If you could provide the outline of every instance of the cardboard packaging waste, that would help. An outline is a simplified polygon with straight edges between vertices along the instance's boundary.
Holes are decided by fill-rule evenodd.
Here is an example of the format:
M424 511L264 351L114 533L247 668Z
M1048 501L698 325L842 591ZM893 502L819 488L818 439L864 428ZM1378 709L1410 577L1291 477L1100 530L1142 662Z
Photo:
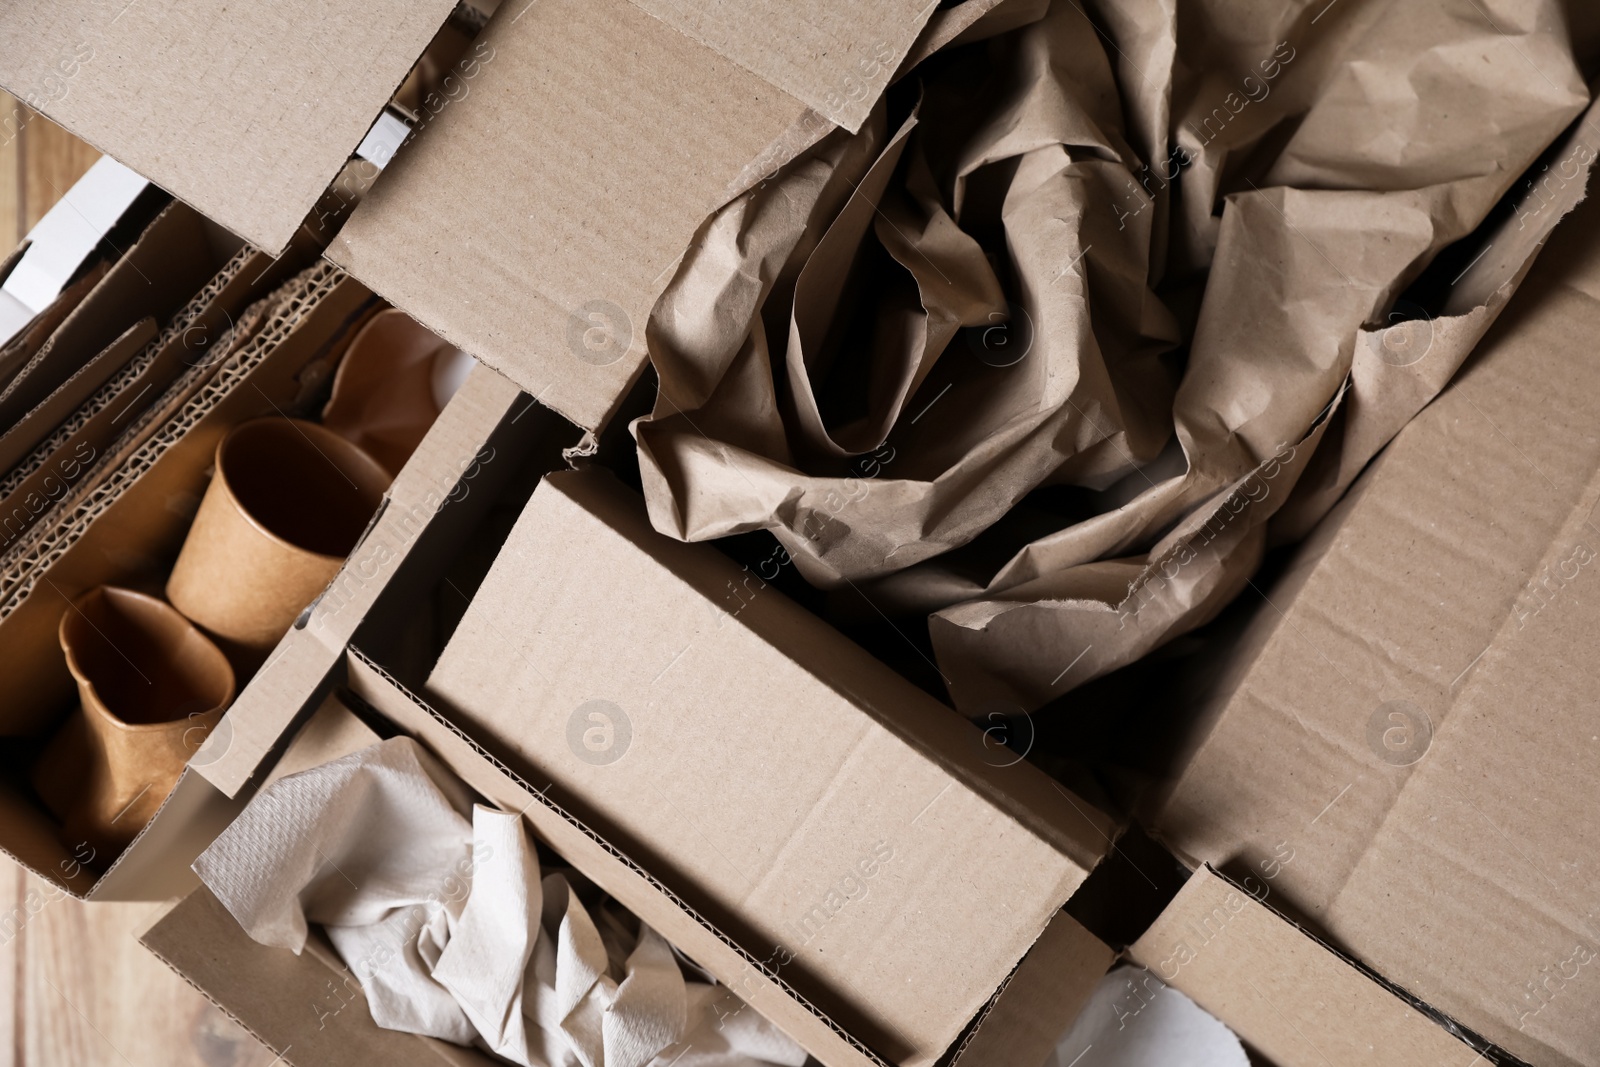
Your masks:
M799 11L777 0L746 0L707 11L673 0L500 4L414 117L412 140L378 184L384 193L344 227L329 257L442 337L499 370L574 423L595 430L612 414L645 365L645 316L706 213L839 125L854 130L927 28L953 33L996 5L986 0L957 16L935 18L931 0L866 5L834 0ZM271 254L284 249L334 180L385 115L386 104L458 6L451 0L422 4L294 4L256 11L221 2L119 5L100 0L75 0L46 9L16 8L0 14L0 86ZM225 53L236 60L196 77L183 56ZM462 196L463 158L486 186ZM317 102L314 108L283 108L284 94Z
M1593 563L1600 545L1594 512L1600 487L1600 378L1591 355L1600 320L1600 205L1591 197L1563 222L1513 301L1455 383L1401 433L1299 551L1225 661L1171 784L1150 805L1149 820L1171 846L1199 860L1251 870L1287 850L1295 857L1276 884L1284 901L1354 956L1525 1061L1562 1067L1600 1064L1600 950L1589 873L1600 861L1594 798L1600 783L1600 729L1596 729L1592 649L1600 624Z

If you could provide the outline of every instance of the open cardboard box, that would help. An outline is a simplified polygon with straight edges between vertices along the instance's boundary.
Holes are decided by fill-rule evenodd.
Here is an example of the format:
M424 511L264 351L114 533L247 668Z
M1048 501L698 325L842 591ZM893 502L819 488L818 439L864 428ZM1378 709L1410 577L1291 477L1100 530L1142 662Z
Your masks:
M772 589L751 597L746 573L713 547L679 544L651 530L641 498L600 468L542 476L560 462L553 449L533 446L510 412L492 445L503 472L521 463L496 513L487 486L442 512L382 589L342 608L357 645L349 680L358 695L432 748L491 801L527 811L537 834L828 1063L933 1063L957 1042L1028 951L1051 954L1049 984L1086 958L1060 908L1110 845L1110 821L1027 765L993 766L981 732ZM200 771L240 797L263 776L293 723L312 712L339 675L315 678L310 658L303 673L283 676L271 699L238 704L227 719L231 752ZM466 651L486 679L515 663L530 673L490 685L503 699L414 697L385 667L420 691L443 645L445 665ZM837 889L860 857L893 851L860 900ZM444 604L444 627L417 646L414 630L438 625L420 605ZM516 604L548 606L542 620L501 615ZM337 582L305 627L313 632ZM554 582L559 590L530 589L528 582Z
M1151 796L1145 818L1175 850L1231 870L1283 866L1275 887L1284 903L1341 948L1527 1062L1562 1067L1600 1064L1600 928L1593 903L1600 852L1600 750L1594 657L1600 614L1592 564L1600 547L1595 511L1600 490L1600 367L1592 357L1600 320L1600 203L1591 196L1563 222L1507 309L1450 388L1405 428L1295 555L1242 630L1215 649L1216 675L1164 789Z
M357 651L350 652L350 679L355 694L372 698L369 718L385 736L399 731L417 738L492 806L523 813L534 837L667 938L676 948L795 1038L823 1063L860 1065L889 1063L796 989L781 962L757 956L555 800L551 786L535 786L489 754ZM301 956L253 942L210 892L202 886L158 920L142 937L143 943L294 1067L394 1062L484 1064L492 1061L478 1053L425 1038L379 1029L370 1017L359 984L329 947L314 939ZM1018 966L1009 969L966 1026L959 1045L945 1054L908 1057L900 1062L1032 1066L1043 1059L1114 955L1071 917L1058 912ZM379 737L331 698L318 706L267 778L312 766L363 746Z
M141 334L124 372L82 405L45 413L68 420L34 452L47 461L5 490L18 498L40 496L46 503L25 530L19 522L0 564L0 664L7 677L0 726L12 755L0 791L0 849L75 895L96 899L161 899L185 892L195 884L188 863L237 811L244 798L210 785L200 768L224 778L243 760L242 781L278 737L235 732L227 716L146 829L114 861L65 842L26 784L33 748L73 705L76 693L57 641L57 624L73 597L99 584L129 585L159 593L207 483L217 444L231 427L254 417L307 410L322 394L345 348L382 302L303 243L276 260L241 242L181 203L170 203L142 232L50 331L46 351L76 366L143 315L160 321L159 335ZM384 504L345 569L240 690L237 706L279 708L285 684L309 674L321 680L371 601L442 511L464 506L475 485L492 486L499 471L490 439L502 421L566 429L564 444L577 440L577 430L531 402L489 369L476 365L385 495ZM73 462L58 470L58 453Z
M448 73L412 112L421 127L330 246L329 258L435 332L500 371L545 404L588 430L602 427L643 370L645 316L708 213L840 125L855 130L901 65L989 19L1003 28L1011 5L975 0L938 12L934 0L824 0L799 7L781 0L742 0L707 7L682 0L512 0L461 5L450 35L458 46L492 8L485 30L449 63ZM261 248L279 253L383 115L385 106L458 7L454 0L386 4L290 2L260 8L215 1L150 0L133 6L101 0L71 0L43 8L13 7L0 14L0 86ZM226 56L227 63L195 65L196 55Z

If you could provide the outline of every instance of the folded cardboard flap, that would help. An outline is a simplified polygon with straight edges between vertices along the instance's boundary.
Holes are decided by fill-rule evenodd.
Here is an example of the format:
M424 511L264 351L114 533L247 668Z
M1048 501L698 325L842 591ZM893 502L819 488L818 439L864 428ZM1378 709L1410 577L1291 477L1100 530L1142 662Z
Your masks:
M926 0L868 4L839 0L799 7L776 0L745 0L708 6L664 0L544 0L502 6L474 47L475 62L460 99L439 113L388 169L328 249L330 258L443 337L500 370L532 395L586 429L604 424L644 366L647 314L702 223L758 157L770 172L828 129L816 112L854 128L866 114L936 5ZM463 162L470 160L472 189L462 196Z
M981 732L774 590L766 589L713 548L676 542L651 529L641 498L601 470L551 474L534 493L427 683L430 698L483 745L551 786L552 794L757 955L782 954L805 994L889 1059L910 1062L943 1054L1107 848L1110 822L1025 763L1002 769L987 764Z
M241 5L221 1L149 0L132 5L101 0L72 0L48 5L9 6L0 12L0 85L20 100L274 255L282 252L306 215L355 149L405 74L454 7L454 1Z
M493 756L448 719L413 695L358 649L352 648L347 659L351 692L422 743L469 786L502 810L520 810L537 838L783 1030L830 1067L881 1067L886 1062L799 994L788 981L793 976L780 954L756 955L740 945L609 840L555 801L550 784L534 785ZM908 1061L931 1065L932 1057Z
M1600 863L1593 799L1600 776L1600 742L1595 741L1593 644L1600 622L1590 565L1600 544L1593 518L1600 491L1600 366L1590 356L1600 319L1600 203L1590 198L1565 221L1462 377L1398 436L1317 533L1238 651L1191 758L1153 820L1168 842L1199 860L1256 866L1285 849L1293 856L1273 886L1353 955L1510 1052L1534 1063L1600 1064L1600 993L1583 965L1599 948L1582 872Z
M1330 1064L1368 1063L1380 1067L1465 1067L1485 1061L1474 1048L1277 914L1251 894L1205 866L1196 872L1148 931L1128 950L1131 958L1151 972L1151 979L1130 993L1126 1010L1134 1014L1166 984L1182 992L1223 1022L1277 1067L1326 1067Z

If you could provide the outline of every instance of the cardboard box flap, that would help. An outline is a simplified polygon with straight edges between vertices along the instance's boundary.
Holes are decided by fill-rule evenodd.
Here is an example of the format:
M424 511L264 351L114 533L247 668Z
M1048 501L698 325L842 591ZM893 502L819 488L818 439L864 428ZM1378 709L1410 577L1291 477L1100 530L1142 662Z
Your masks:
M740 924L749 943L787 946L819 987L867 1012L874 1028L897 1035L916 1053L941 1054L979 1010L1106 849L1110 824L1026 763L1002 770L985 763L981 732L776 591L762 588L747 600L731 593L748 575L712 547L675 542L651 529L642 499L601 471L553 474L536 490L428 682L429 696L480 742L552 781L555 795L722 925Z
M273 255L281 252L454 6L454 0L257 4L185 0L63 0L54 3L7 5L0 11L0 85L27 104Z
M639 7L748 70L822 114L835 124L856 131L937 5L937 0L894 0L865 5L856 0L819 0L798 6L789 0L737 0L710 5L690 0L633 0Z
M439 334L505 374L544 404L589 430L601 427L644 366L646 317L703 220L731 194L752 161L766 157L772 170L787 160L768 153L772 145L804 146L792 131L818 119L809 100L786 91L785 82L810 96L840 93L839 117L848 119L876 99L933 7L926 0L798 5L766 0L696 6L674 0L541 0L503 5L460 66L462 93L417 133L336 237L327 254L351 274Z
M1467 1067L1485 1062L1482 1056L1451 1032L1208 867L1196 872L1148 931L1129 949L1129 956L1153 975L1131 998L1159 995L1163 983L1179 990L1228 1025L1238 1036L1278 1067L1327 1067L1331 1064L1367 1064L1376 1067ZM1136 1011L1144 1000L1132 999L1127 1010Z
M1561 225L1515 298L1458 380L1396 438L1306 548L1287 590L1276 589L1201 741L1155 820L1164 837L1187 854L1210 862L1282 866L1274 886L1356 957L1530 1063L1600 1064L1600 997L1589 973L1600 947L1586 876L1600 861L1594 802L1600 767L1592 649L1600 624L1594 562L1600 557L1595 511L1600 504L1600 366L1592 357L1600 314L1600 202L1590 198Z

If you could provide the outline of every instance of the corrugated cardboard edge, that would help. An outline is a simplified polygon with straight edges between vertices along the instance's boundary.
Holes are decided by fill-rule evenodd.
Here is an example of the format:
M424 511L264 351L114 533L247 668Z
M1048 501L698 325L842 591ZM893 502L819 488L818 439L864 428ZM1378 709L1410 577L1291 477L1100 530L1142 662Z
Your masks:
M1359 1062L1385 1067L1470 1067L1486 1058L1457 1025L1344 956L1264 903L1265 888L1258 897L1206 865L1195 872L1175 899L1128 952L1128 957L1217 1017L1279 1067L1314 1067ZM1298 1005L1286 994L1303 992L1306 999Z

